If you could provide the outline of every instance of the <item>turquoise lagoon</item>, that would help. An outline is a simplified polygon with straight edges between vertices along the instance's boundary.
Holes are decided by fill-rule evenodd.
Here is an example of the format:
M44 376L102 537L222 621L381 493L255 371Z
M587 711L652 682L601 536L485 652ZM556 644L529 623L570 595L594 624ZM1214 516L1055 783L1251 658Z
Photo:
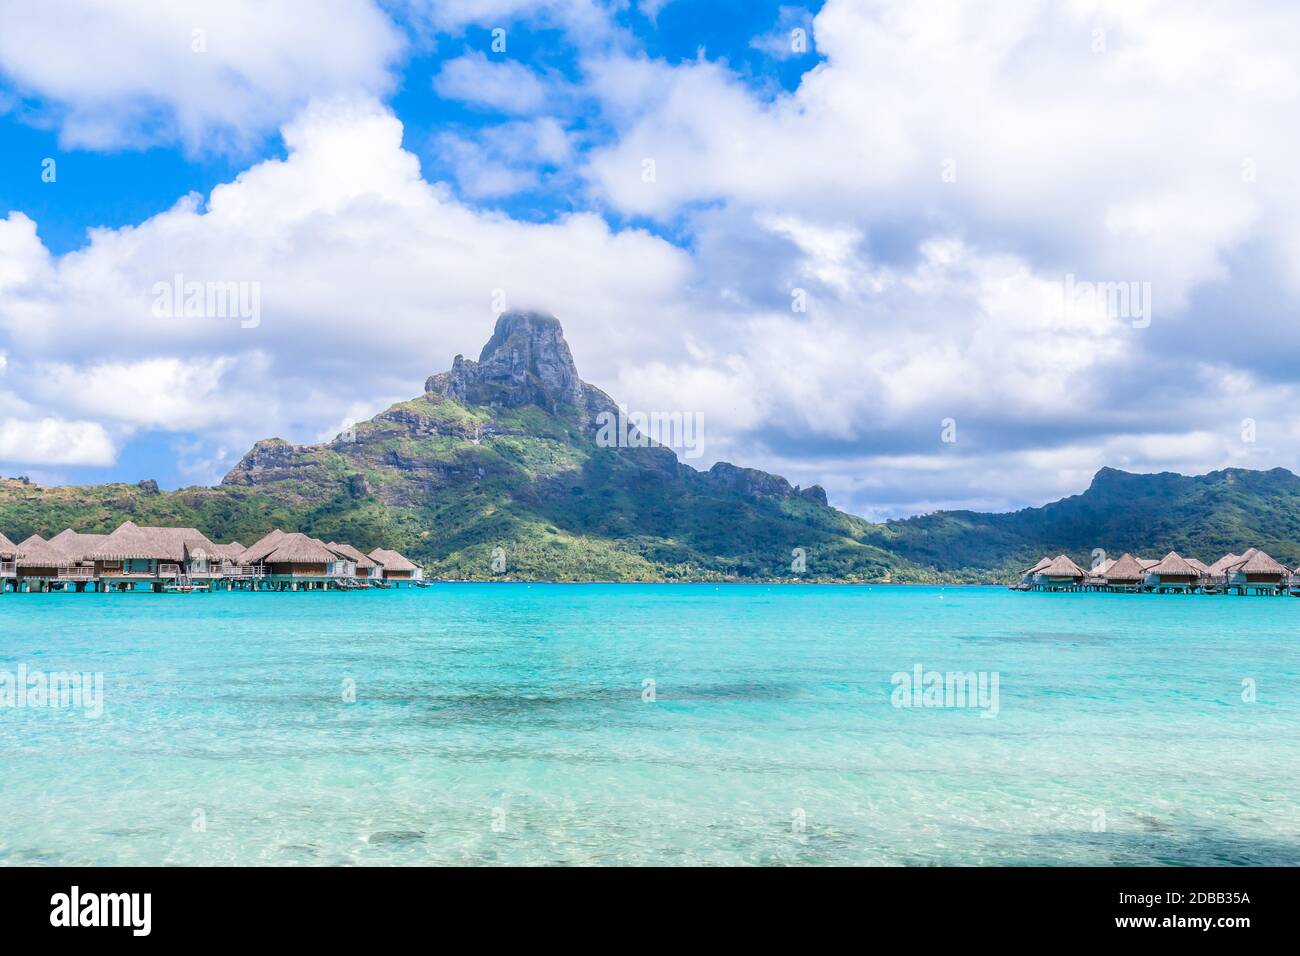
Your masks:
M1300 600L1259 598L1015 593L993 588L491 584L366 593L159 595L0 595L0 670L102 671L105 703L98 719L74 710L0 707L0 865L663 864L1300 864ZM915 669L998 675L997 716L980 707L894 707L892 676Z

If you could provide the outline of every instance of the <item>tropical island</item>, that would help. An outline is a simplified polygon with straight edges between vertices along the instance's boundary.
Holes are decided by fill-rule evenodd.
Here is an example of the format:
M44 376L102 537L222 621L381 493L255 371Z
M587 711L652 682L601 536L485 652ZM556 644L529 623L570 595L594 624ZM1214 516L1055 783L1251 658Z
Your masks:
M1252 545L1290 567L1300 564L1300 478L1286 470L1228 469L1194 477L1172 474L1136 475L1104 467L1084 493L1051 504L1004 514L952 511L878 523L830 507L822 487L798 488L780 476L724 462L698 471L658 442L600 440L620 408L608 394L580 378L558 319L532 311L502 314L476 362L457 355L449 370L429 377L422 395L395 405L324 444L296 445L275 437L259 441L217 486L161 491L154 481L45 488L21 478L0 479L0 528L12 543L63 532L109 535L125 521L148 527L201 528L211 541L256 541L276 528L327 544L345 542L365 555L380 547L402 554L433 580L620 581L774 581L916 583L1014 583L1045 554L1061 554L1086 569L1096 548L1125 552L1228 554Z

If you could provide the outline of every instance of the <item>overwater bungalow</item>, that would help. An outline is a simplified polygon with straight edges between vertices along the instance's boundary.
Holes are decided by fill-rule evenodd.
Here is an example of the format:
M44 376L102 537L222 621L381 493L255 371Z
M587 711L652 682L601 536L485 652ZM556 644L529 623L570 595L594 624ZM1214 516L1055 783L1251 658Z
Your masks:
M1090 567L1083 582L1085 590L1102 590L1107 587L1106 574L1112 566L1116 563L1116 559L1108 558Z
M242 543L234 542L225 544L214 542L213 553L210 557L211 574L226 576L239 567L239 559L246 549Z
M1104 575L1107 588L1118 591L1136 591L1140 589L1145 573L1142 560L1129 553L1125 553L1110 566Z
M10 587L17 577L17 571L16 560L21 552L18 546L2 533L0 533L0 593Z
M1040 569L1034 576L1034 589L1051 591L1073 589L1079 587L1088 574L1066 555L1062 554L1052 560L1047 566Z
M1227 567L1225 587L1234 590L1239 594L1277 594L1285 588L1291 575L1289 570L1260 549L1252 548L1242 554L1237 562Z
M221 560L237 561L242 554L247 548L238 541L225 544L221 543L214 543L214 548L216 557Z
M1025 569L1021 574L1021 583L1024 585L1032 585L1036 575L1051 564L1052 560L1050 556L1045 556L1036 563L1030 567Z
M326 547L351 563L354 577L364 581L382 578L382 566L377 562L350 544L331 541L326 543Z
M396 552L376 549L383 561L344 542L325 542L301 533L273 529L248 549L239 542L216 543L197 529L141 526L126 520L110 534L89 534L66 529L47 541L35 533L18 545L0 533L0 591L129 590L143 584L155 591L200 591L237 588L312 589L343 589L364 586L358 582L420 581L423 571Z
M1189 593L1199 585L1201 572L1176 552L1171 551L1161 560L1145 571L1143 586L1158 592L1175 591Z
M246 565L261 565L264 569L264 582L274 588L284 590L297 590L301 587L312 589L328 586L332 582L355 575L355 563L349 571L349 561L327 547L323 542L298 532L288 533L276 529L244 552L239 561Z
M63 558L54 582L54 587L63 589L70 588L81 591L94 581L95 575L94 561L90 558L91 553L107 539L108 535L77 532L68 527L48 540L48 544Z
M127 520L112 532L89 555L101 590L134 588L138 584L146 584L156 591L164 590L169 584L186 583L193 577L210 577L210 562L217 546L197 529L142 526Z
M422 569L394 550L375 548L368 556L382 566L382 576L385 581L406 582L420 580L424 577Z
M58 579L59 570L66 565L66 560L61 552L51 546L49 542L34 533L18 545L18 555L15 562L15 589L26 591L46 591L51 589L52 582Z

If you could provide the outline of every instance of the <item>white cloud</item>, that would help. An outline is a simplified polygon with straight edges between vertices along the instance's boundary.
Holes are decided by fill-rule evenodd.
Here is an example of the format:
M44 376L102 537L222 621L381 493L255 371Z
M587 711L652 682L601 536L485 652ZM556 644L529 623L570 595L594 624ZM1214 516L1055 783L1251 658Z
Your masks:
M797 91L765 101L722 65L705 60L676 67L618 53L591 61L592 85L621 136L591 157L588 172L606 199L625 212L671 218L691 203L723 201L792 212L813 220L871 222L881 228L960 222L976 241L987 235L1103 278L1138 278L1155 282L1167 309L1180 307L1194 288L1223 274L1225 253L1260 235L1284 257L1295 249L1278 247L1300 227L1300 207L1286 175L1243 183L1242 162L1251 158L1260 169L1284 169L1298 144L1292 117L1300 103L1300 68L1279 48L1278 37L1300 35L1300 11L1284 3L1261 8L1253 17L1176 3L950 4L941 11L931 5L829 1L816 18L817 45L827 62L806 73ZM640 165L645 157L656 159L657 179L644 183ZM1106 28L1106 51L1093 53L1094 29ZM1226 55L1198 56L1210 41ZM944 182L944 163L950 160L956 181Z
M474 51L445 62L433 81L434 88L439 96L509 113L524 114L539 110L555 92L553 83L548 83L519 61L510 59L489 59L482 51Z
M535 120L509 122L477 131L474 138L449 132L436 136L432 148L439 160L450 168L462 195L472 199L489 199L540 188L556 169L566 165L573 154L571 137L556 119L545 117Z
M0 329L9 358L4 383L26 402L11 413L27 421L56 413L59 388L81 385L85 398L66 413L120 427L194 430L231 455L265 434L314 441L383 396L412 394L457 351L475 355L490 330L493 290L504 290L507 305L546 307L562 317L583 375L637 409L704 412L708 452L827 485L836 501L877 516L945 505L1004 508L1073 492L1097 466L1199 470L1234 463L1294 465L1298 432L1285 413L1300 399L1300 342L1288 334L1300 287L1300 199L1289 181L1300 73L1283 39L1298 33L1291 5L1261 5L1246 19L1224 8L1108 2L934 5L828 0L815 20L816 53L796 92L775 93L702 56L676 66L632 53L599 3L390 3L409 21L448 31L528 20L563 27L579 52L581 81L556 79L472 52L444 64L438 92L516 117L481 130L441 129L427 144L451 186L429 184L402 143L402 125L370 95L317 98L284 127L287 158L259 163L204 198L191 196L133 228L97 231L86 249L52 258L23 214L0 220ZM150 287L181 269L188 279L261 282L263 322L256 330L214 320L158 320L148 313ZM617 215L656 217L679 244L584 213L532 224L461 203L547 190L581 199L583 184ZM1083 281L1150 281L1156 310L1147 329L1092 307L1063 308L1057 294L1067 273ZM212 474L227 457L201 449L186 451L187 467ZM1238 426L1246 415L1259 421L1260 441L1244 448ZM382 88L384 55L374 80L347 81L366 94ZM138 378L194 399L152 398ZM957 419L957 444L940 442L941 419ZM120 114L87 101L87 122ZM793 290L806 292L808 311L791 311ZM764 46L799 15L787 10ZM113 394L131 399L125 411L103 404ZM579 108L581 95L599 104L599 118ZM287 107L283 96L254 125ZM209 116L193 129L223 128Z
M369 0L318 0L307 15L296 5L239 0L144 0L107 4L90 0L45 0L38 4L0 4L0 71L24 93L37 95L53 105L65 146L101 148L179 141L189 148L242 149L292 116L311 97L347 92L377 94L390 87L389 67L406 42L395 26Z
M778 59L791 59L812 53L815 47L812 15L806 8L790 5L784 5L779 8L777 21L770 31L752 40L750 46Z
M288 157L259 163L213 191L206 203L194 196L131 228L96 230L86 248L52 258L25 216L0 220L0 248L7 249L4 295L0 297L0 336L10 353L5 386L24 397L32 415L71 407L110 423L197 433L240 451L255 439L275 435L299 441L312 439L362 403L372 408L377 396L418 394L426 375L447 368L456 352L475 355L491 333L494 291L503 290L508 306L549 308L564 318L584 371L597 378L625 347L647 354L660 332L653 322L681 307L679 293L689 276L689 257L665 241L637 229L614 231L598 216L579 213L552 223L528 224L465 207L420 176L418 159L401 148L402 126L391 113L372 101L334 100L313 105L283 130ZM193 281L260 282L262 319L257 328L241 328L237 320L155 317L152 286L178 272Z
M115 460L116 453L113 443L100 423L89 421L71 421L50 417L30 421L7 417L0 420L0 461L49 465L83 465L102 466L111 465Z

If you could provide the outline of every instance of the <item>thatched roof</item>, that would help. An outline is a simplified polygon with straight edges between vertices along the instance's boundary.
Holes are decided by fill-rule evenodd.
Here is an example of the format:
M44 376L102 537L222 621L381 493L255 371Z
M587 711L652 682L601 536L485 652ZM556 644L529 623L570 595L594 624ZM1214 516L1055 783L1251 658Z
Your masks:
M1133 582L1140 581L1144 572L1142 561L1129 553L1125 553L1111 565L1105 576L1108 582L1115 582L1124 581Z
M1159 562L1148 570L1148 573L1173 577L1182 576L1195 577L1199 575L1198 570L1175 552L1171 551Z
M72 564L89 560L89 555L105 542L109 536L104 534L85 534L77 532L69 528L62 531L47 541L49 546L62 556L65 561Z
M195 528L174 528L147 526L138 526L128 520L121 525L90 553L89 557L95 560L162 560L179 562L202 553L210 557L216 553L216 546L204 535Z
M1267 574L1286 575L1290 573L1288 569L1261 550L1251 549L1255 553L1242 556L1246 558L1240 565L1233 568L1234 572L1249 574Z
M33 534L18 546L21 555L18 559L17 563L19 567L56 568L70 563L61 553L38 535Z
M1048 556L1044 556L1037 563L1023 571L1022 574L1029 575L1039 572L1051 564L1052 559Z
M285 536L285 532L277 528L271 531L245 550L237 559L242 564L254 564L264 559L265 556L273 551L279 539Z
M1204 575L1209 573L1209 567L1197 559L1193 558L1187 558L1186 561L1200 573Z
M13 542L2 533L0 533L0 556L11 557L18 555L21 550L18 545Z
M224 560L237 561L246 550L245 546L238 542L227 543L229 544L214 543L213 548L213 553L216 557Z
M264 563L327 564L337 560L335 553L318 540L296 532L283 535L275 540L273 550L261 559Z
M394 550L376 548L368 555L387 570L394 571L413 571L418 570L416 565Z
M1104 577L1117 562L1117 559L1106 559L1095 567L1089 570L1089 575L1096 577Z
M1229 569L1240 563L1244 560L1242 556L1232 553L1225 555L1209 566L1209 573L1216 575L1226 574Z
M1144 571L1152 568L1161 563L1161 559L1139 559L1138 560Z
M353 546L345 543L329 542L325 546L345 559L354 561L358 569L370 569L376 567L377 563Z
M1041 569L1039 573L1048 577L1085 577L1087 573L1067 556L1063 554L1058 556L1045 568Z

